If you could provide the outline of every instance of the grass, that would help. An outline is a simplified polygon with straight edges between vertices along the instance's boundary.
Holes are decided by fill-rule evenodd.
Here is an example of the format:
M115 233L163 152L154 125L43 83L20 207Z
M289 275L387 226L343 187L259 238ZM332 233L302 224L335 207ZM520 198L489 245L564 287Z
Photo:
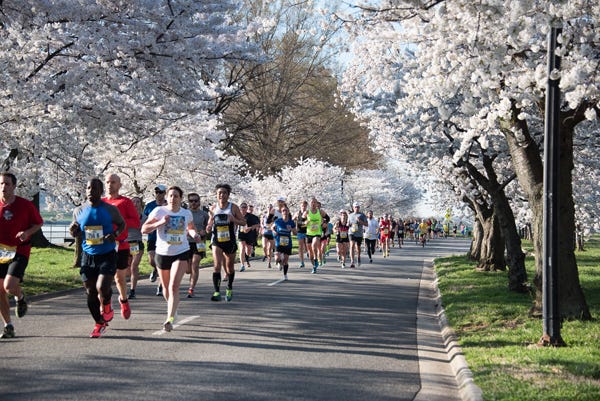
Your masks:
M532 300L530 295L507 292L508 279L505 273L475 271L475 265L462 256L436 259L436 270L445 310L449 323L456 332L461 346L477 385L482 389L485 400L600 400L600 322L596 319L587 322L567 321L562 324L561 334L568 347L556 348L528 347L536 343L542 335L542 320L527 316ZM600 240L594 239L587 243L587 250L577 254L580 279L592 317L600 316ZM533 257L528 257L526 264L530 280L534 277Z

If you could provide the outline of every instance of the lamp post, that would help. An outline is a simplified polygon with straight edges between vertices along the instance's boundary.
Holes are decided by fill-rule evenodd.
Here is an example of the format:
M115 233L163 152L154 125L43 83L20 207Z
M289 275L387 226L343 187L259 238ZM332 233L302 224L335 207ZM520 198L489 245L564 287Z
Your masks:
M558 215L558 189L559 141L560 90L559 85L560 56L556 55L557 40L563 29L560 24L553 23L548 36L548 73L545 112L544 173L544 219L543 268L543 335L537 344L541 346L561 346L565 345L560 333L560 314L558 302L558 251L558 235L560 231Z

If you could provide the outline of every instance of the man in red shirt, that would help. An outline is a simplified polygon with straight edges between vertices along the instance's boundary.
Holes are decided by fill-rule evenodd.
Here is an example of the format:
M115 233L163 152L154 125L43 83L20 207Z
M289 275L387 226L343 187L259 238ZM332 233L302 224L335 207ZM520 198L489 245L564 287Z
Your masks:
M117 207L125 222L128 228L140 228L140 218L136 208L132 201L128 198L119 194L122 184L120 178L117 174L108 174L105 178L106 187L108 192L108 197L102 198L103 201ZM120 295L119 300L121 310L121 314L124 319L129 319L131 312L127 294L127 284L126 277L128 265L130 246L127 240L129 230L125 229L116 239L118 243L117 258L117 271L115 275L115 283Z
M28 306L20 285L23 279L30 255L31 247L30 237L42 227L43 221L39 212L32 202L16 195L17 177L13 173L1 172L0 176L0 311L4 325L0 338L11 338L15 336L14 326L11 321L10 314L9 294L15 296L16 304L16 316L21 318L26 314Z

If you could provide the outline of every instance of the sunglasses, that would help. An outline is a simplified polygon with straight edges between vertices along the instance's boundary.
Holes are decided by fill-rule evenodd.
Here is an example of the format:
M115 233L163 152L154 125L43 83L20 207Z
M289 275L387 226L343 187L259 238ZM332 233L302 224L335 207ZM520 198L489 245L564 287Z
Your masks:
M199 202L199 199L188 199L188 202L192 203L196 203Z

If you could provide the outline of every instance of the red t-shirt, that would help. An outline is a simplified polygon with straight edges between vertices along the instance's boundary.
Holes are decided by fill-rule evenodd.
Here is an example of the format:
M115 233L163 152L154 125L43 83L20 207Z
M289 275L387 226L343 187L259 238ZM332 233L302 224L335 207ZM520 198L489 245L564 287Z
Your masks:
M102 198L103 201L117 207L126 224L126 228L140 228L140 218L136 208L132 201L127 197L119 195L116 199ZM126 229L115 239L120 242L118 249L121 250L129 249L130 247L127 241L128 235L128 230Z
M16 196L14 202L8 205L0 204L0 244L17 247L16 252L28 258L30 257L31 245L30 241L23 242L16 237L17 233L28 229L35 225L43 224L43 220L38 210L31 201L18 196Z
M391 228L391 222L388 220L385 220L381 221L379 226L381 235L381 237L388 237L390 236Z

